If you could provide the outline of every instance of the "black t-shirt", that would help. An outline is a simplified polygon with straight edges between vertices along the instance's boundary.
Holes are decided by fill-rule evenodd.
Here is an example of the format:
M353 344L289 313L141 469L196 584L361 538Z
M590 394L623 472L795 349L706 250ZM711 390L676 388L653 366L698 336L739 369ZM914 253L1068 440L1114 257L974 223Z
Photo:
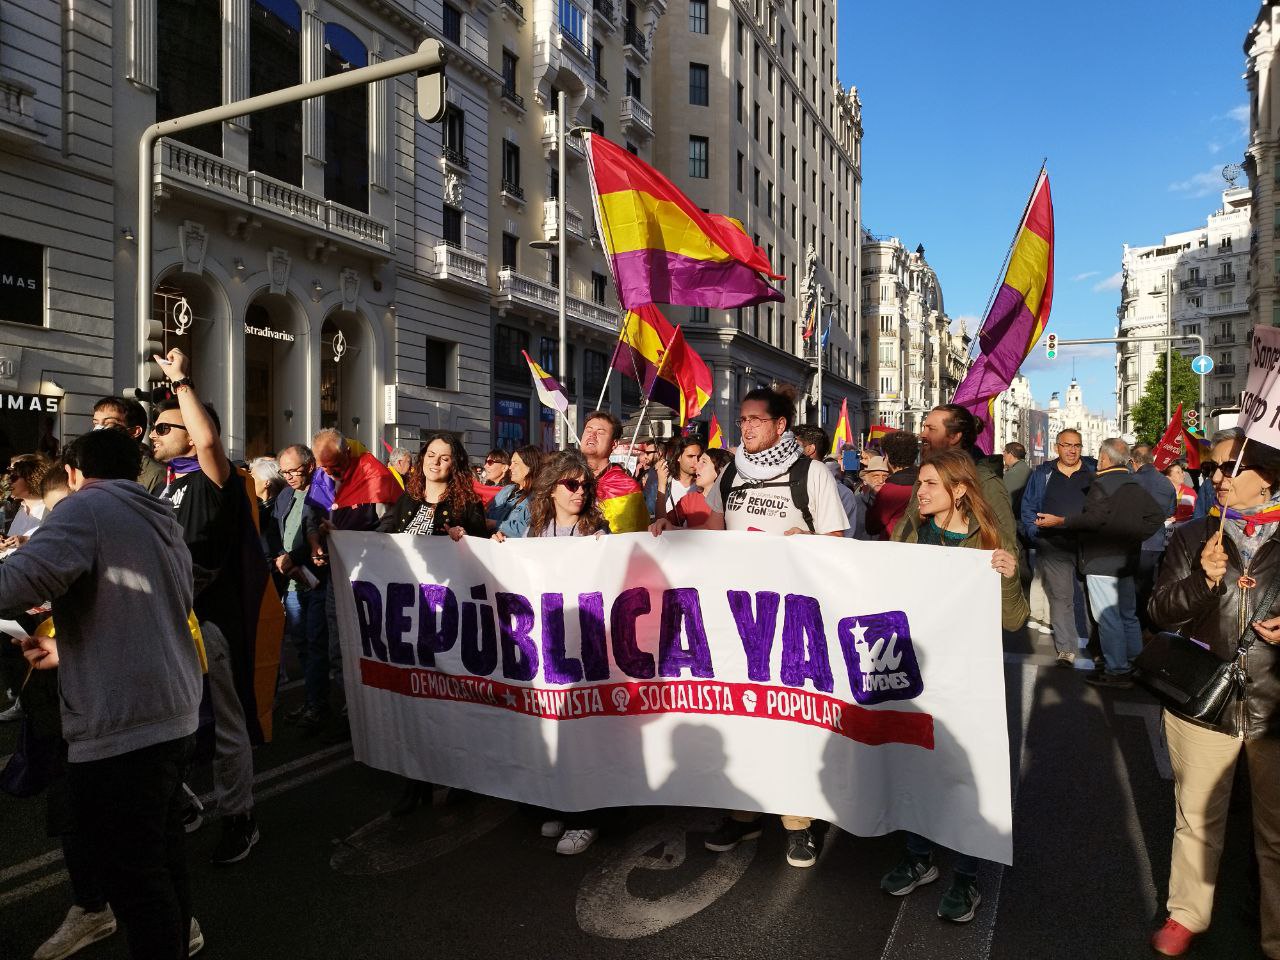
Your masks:
M233 472L220 489L203 471L197 470L174 479L166 488L161 497L172 503L186 543L191 552L195 579L194 609L199 619L220 622L229 612L240 610L240 538L248 502L242 478Z
M447 535L449 526L462 526L469 536L489 537L482 503L477 500L457 509L448 497L436 504L426 503L405 495L385 518L380 526L381 532L410 533L420 535Z

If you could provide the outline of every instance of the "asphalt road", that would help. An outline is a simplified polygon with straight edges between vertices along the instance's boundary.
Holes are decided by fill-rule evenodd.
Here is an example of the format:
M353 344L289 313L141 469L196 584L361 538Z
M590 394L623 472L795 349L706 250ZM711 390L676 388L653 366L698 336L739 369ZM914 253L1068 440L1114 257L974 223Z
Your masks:
M761 839L725 856L708 853L701 844L718 814L686 809L629 810L586 854L558 857L533 822L512 804L473 796L450 802L439 792L432 808L395 821L385 815L399 791L392 777L354 763L346 741L285 728L256 755L258 817L263 840L246 861L226 869L207 866L217 829L210 825L189 838L196 911L205 932L208 958L472 958L498 956L540 958L809 958L1119 958L1152 956L1145 939L1163 917L1172 827L1172 788L1154 704L1140 690L1101 693L1083 683L1083 672L1054 668L1048 639L1033 631L1006 637L1006 681L1015 768L1015 867L986 866L979 880L984 901L973 924L947 926L934 915L947 878L900 900L880 893L877 880L901 853L897 837L863 839L830 829L815 869L797 871L784 863L784 836L776 821ZM42 801L0 797L0 960L27 957L57 926L70 903L57 844L44 836ZM1255 890L1251 883L1247 800L1238 788L1220 881L1214 927L1196 944L1192 958L1259 959ZM119 934L78 954L88 960L127 955ZM0 756L10 753L16 731L12 724L0 731ZM294 688L282 697L287 710L302 693Z

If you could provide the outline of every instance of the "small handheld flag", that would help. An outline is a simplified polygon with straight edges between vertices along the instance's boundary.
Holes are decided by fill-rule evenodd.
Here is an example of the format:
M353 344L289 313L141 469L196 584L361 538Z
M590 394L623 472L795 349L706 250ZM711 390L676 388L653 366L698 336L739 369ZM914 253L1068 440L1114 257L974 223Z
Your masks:
M710 423L708 431L708 449L722 449L724 446L723 436L721 428L716 417L713 412L710 419Z
M847 398L843 398L840 413L833 435L833 441L830 456L839 456L845 445L852 445L854 441L847 408Z
M527 362L541 403L564 414L568 408L568 399L561 385L539 365L533 361L527 352L521 351Z

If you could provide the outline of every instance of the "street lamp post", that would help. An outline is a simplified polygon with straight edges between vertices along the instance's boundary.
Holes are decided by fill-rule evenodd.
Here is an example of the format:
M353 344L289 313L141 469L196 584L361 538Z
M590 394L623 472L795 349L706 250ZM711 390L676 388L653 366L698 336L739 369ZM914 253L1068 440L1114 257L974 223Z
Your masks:
M532 241L529 246L535 249L556 249L558 265L557 313L558 317L557 340L557 373L563 384L567 379L567 298L566 177L566 94L562 89L557 96L557 221L555 242L544 241ZM567 415L556 418L556 447L562 450L567 446Z

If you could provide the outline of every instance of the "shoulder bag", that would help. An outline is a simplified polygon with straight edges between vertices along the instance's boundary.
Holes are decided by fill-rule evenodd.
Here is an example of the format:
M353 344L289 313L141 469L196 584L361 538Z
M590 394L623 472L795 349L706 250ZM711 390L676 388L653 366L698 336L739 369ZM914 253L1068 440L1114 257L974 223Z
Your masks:
M1266 615L1280 590L1280 570L1272 578L1263 597L1249 616L1250 621L1240 638L1236 653L1230 660L1225 661L1195 641L1176 633L1162 632L1145 645L1134 661L1134 678L1158 698L1167 709L1182 718L1205 725L1216 725L1227 707L1243 687L1243 655L1252 644L1254 637L1252 620Z

